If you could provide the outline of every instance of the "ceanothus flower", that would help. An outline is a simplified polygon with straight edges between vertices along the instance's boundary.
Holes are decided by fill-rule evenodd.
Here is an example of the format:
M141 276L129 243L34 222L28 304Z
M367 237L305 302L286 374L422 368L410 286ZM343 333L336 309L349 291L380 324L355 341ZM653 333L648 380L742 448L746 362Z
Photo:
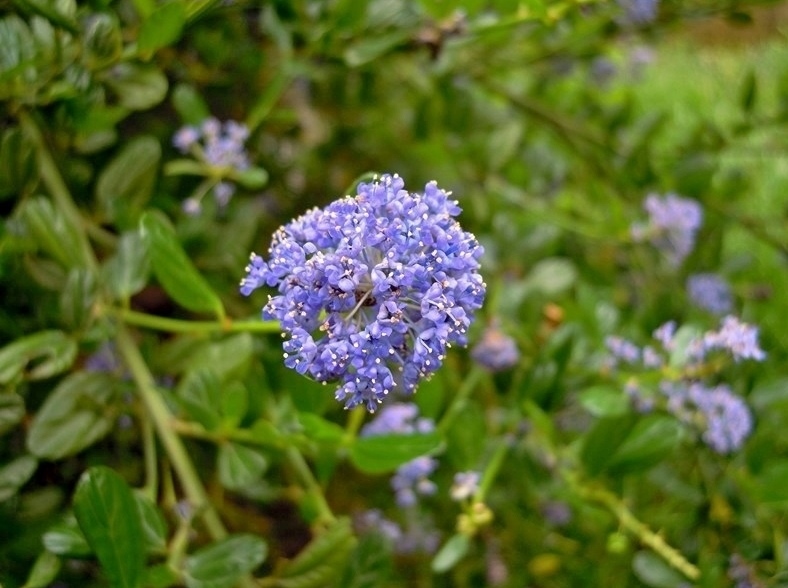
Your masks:
M690 299L695 305L716 315L723 315L731 311L733 307L733 300L731 290L729 284L723 279L717 275L712 273L702 273L689 276L686 286Z
M322 209L314 208L280 229L274 235L267 260L253 253L240 289L245 296L261 286L277 287L278 294L270 297L263 309L263 317L280 321L285 339L283 346L286 366L323 383L338 382L335 397L349 408L362 404L372 413L393 389L412 394L421 380L428 377L439 368L451 344L467 345L467 329L484 300L486 286L478 270L483 249L472 234L464 231L454 217L461 212L457 202L434 182L427 183L423 193L409 193L399 175L384 175L374 182L359 184L356 196L339 199Z
M696 235L701 226L703 218L703 211L701 205L696 201L670 193L662 197L652 193L648 195L644 203L644 208L649 216L648 224L636 224L631 227L632 238L636 241L648 240L665 255L671 265L678 266L693 251Z

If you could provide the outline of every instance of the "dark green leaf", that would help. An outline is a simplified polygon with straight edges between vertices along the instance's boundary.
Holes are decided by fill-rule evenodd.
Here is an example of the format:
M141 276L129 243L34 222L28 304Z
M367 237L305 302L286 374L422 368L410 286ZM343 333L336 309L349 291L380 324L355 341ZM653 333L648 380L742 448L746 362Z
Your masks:
M181 583L180 575L169 565L164 563L146 568L144 576L143 585L147 588L168 588L182 584Z
M80 241L79 228L72 225L53 205L46 197L35 197L24 202L20 209L20 213L31 236L39 249L43 251L66 268L84 265L80 249L77 245Z
M77 344L62 331L43 331L38 333L21 338L0 349L0 384L6 384L22 376L26 367L32 365L25 375L27 379L34 380L49 378L68 369L72 365L77 353Z
M223 443L219 449L217 467L220 481L224 487L233 490L240 490L259 482L268 465L266 457L258 450L234 443Z
M121 57L123 46L122 33L117 19L114 14L104 13L95 13L85 20L85 30L83 35L84 57L86 63L89 68L96 70L109 66Z
M344 517L337 520L329 527L311 541L307 547L285 566L281 572L278 584L283 588L318 588L324 586L331 586L342 572L348 555L355 546L356 540L353 535L350 520Z
M0 469L0 503L15 495L21 487L31 478L37 467L38 461L33 456L25 455L15 459L1 468Z
M101 172L96 185L96 196L108 219L124 227L134 226L152 193L161 156L161 147L155 138L148 136L141 136L129 141Z
M600 419L586 435L581 451L581 461L590 475L598 475L603 471L618 448L625 440L636 421L636 416L623 416L621 417L611 417Z
M184 123L190 125L198 125L206 119L210 117L210 110L198 92L192 86L184 84L180 84L172 91L172 104L175 109Z
M208 430L215 430L221 422L221 388L219 379L213 370L209 368L202 368L187 373L185 377L181 380L176 390L176 397L180 405L192 420L197 421Z
M220 398L222 419L223 426L233 428L237 427L246 415L248 407L248 392L245 386L241 382L233 381L223 387L222 393Z
M380 473L389 472L417 457L425 455L437 449L441 443L441 437L438 433L434 433L408 435L392 434L357 438L351 447L350 458L353 464L362 471L369 473Z
M138 49L142 55L150 56L158 50L174 43L180 38L186 19L186 11L183 3L179 0L172 0L160 5L148 16L142 24L137 41Z
M220 541L202 549L186 559L184 567L184 580L188 588L232 588L243 575L251 572L264 561L267 554L267 547L264 541L256 536L248 535L234 535Z
M673 453L680 443L682 436L682 426L674 417L654 414L641 418L629 432L623 443L617 448L607 465L611 473L619 474L645 470L655 465Z
M221 301L205 280L198 272L189 259L179 243L172 227L164 215L156 211L152 211L143 215L140 224L141 234L148 246L152 269L161 284L170 296L183 307L196 312L214 312L220 320L224 318L224 311Z
M145 563L144 548L144 539L137 504L130 488L118 474L109 468L102 466L90 468L82 475L75 491L73 509L80 527L113 587L126 588L137 588L140 584Z
M165 98L168 87L167 77L154 65L144 65L125 62L119 64L112 68L106 78L107 85L114 91L121 106L133 110L146 110L158 104Z
M410 32L405 30L395 30L389 32L367 37L360 37L360 39L350 44L344 51L343 57L347 65L352 68L358 67L370 62L384 55L403 43L407 41L410 36Z
M4 132L0 141L0 199L21 192L33 180L36 169L36 161L33 146L24 133L15 127Z
M432 560L431 567L434 573L443 573L453 568L466 554L470 546L470 540L468 536L463 534L455 534L444 544Z
M788 503L788 463L781 461L774 461L765 467L763 471L757 476L754 487L756 495L761 503L773 504L780 503Z
M0 395L0 435L5 433L15 427L21 421L25 414L25 406L22 397L14 393L4 393Z
M104 437L114 426L116 407L114 406L119 394L118 382L107 374L91 372L75 372L63 380L48 397L34 418L27 439L27 445L30 452L40 458L55 460L77 453Z
M121 235L114 255L108 259L103 268L103 275L115 298L121 301L125 301L143 289L147 282L150 271L150 264L147 249L138 232L131 232Z

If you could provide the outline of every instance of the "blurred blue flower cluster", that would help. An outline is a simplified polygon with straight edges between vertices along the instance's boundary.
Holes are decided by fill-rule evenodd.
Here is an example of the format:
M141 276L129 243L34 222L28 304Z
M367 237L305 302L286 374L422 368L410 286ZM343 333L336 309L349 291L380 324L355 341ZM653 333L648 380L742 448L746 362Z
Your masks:
M384 175L374 182L360 184L356 196L339 199L323 209L315 208L276 231L267 260L253 253L240 289L245 296L261 286L277 287L280 294L270 297L262 312L265 318L279 320L287 338L283 346L286 366L322 382L340 382L335 397L349 408L363 404L371 413L394 390L412 394L421 380L439 369L451 344L465 345L467 329L484 299L486 286L478 270L483 249L472 234L465 232L454 218L461 211L456 201L433 182L427 184L423 193L409 193L398 175Z
M687 280L687 292L692 303L699 307L715 315L723 315L730 312L733 308L733 298L729 284L722 278L716 274L710 273L701 273L691 275Z
M644 201L644 208L648 214L649 218L647 223L634 223L631 229L632 238L637 242L648 241L664 255L671 266L678 267L692 251L694 247L697 233L703 222L703 211L701 205L694 200L681 197L671 193L661 197L656 194L649 194Z

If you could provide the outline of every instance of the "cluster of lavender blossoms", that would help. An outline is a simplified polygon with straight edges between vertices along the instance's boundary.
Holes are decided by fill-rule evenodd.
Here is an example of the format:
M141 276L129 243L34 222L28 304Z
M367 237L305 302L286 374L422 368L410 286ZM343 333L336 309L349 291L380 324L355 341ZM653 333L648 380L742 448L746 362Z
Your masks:
M644 208L650 217L647 223L636 223L631 228L632 238L637 242L648 241L665 255L669 263L675 267L679 266L692 251L694 247L697 233L701 226L703 218L702 206L695 200L680 197L674 194L668 194L663 197L653 194L646 196Z
M513 367L519 362L520 354L516 341L511 337L502 331L497 322L492 322L485 330L480 341L472 348L471 355L474 360L489 371L496 372L507 370Z
M419 496L428 496L436 493L437 487L429 478L438 466L437 460L428 456L422 456L409 461L398 468L391 480L391 485L394 490L397 504L401 507L411 507L417 504ZM361 436L372 436L390 434L409 434L428 433L434 430L435 425L433 420L419 416L418 407L411 403L394 403L384 406L372 421L361 430Z
M724 279L713 273L700 273L689 276L686 286L688 295L691 302L698 307L716 315L723 315L729 313L733 308L733 297L730 286Z
M249 136L249 130L245 124L230 120L223 123L212 117L195 126L184 126L177 131L173 137L173 144L181 153L193 155L196 159L210 167L212 176L225 178L235 172L249 169L250 163L244 145ZM222 179L213 186L214 198L220 207L226 206L235 192L235 185ZM201 195L188 198L183 206L185 212L196 215L201 209Z
M738 450L753 430L753 417L744 400L724 384L708 385L696 378L702 371L702 365L712 354L721 353L728 355L736 362L748 359L762 361L767 356L758 344L758 328L729 315L723 318L718 329L707 331L683 341L675 322L671 321L660 326L652 335L662 349L649 345L641 347L623 337L611 336L605 340L610 357L606 366L611 368L621 365L644 369L663 369L670 364L670 355L682 349L684 372L680 377L661 381L659 385L659 396L655 398L640 387L636 379L630 378L625 388L637 410L650 411L658 404L689 426L699 427L702 440L715 451L724 454Z
M362 404L372 413L393 389L412 394L421 380L439 369L451 344L465 345L467 329L484 300L486 286L478 270L483 249L472 234L464 231L454 217L460 213L459 204L433 182L427 183L423 193L409 193L398 175L384 175L374 182L359 184L356 197L344 197L322 209L314 208L280 229L274 235L267 260L253 253L240 289L245 296L261 286L277 287L279 294L270 297L263 309L263 318L279 320L286 339L283 345L286 366L321 382L339 382L335 397L349 408Z

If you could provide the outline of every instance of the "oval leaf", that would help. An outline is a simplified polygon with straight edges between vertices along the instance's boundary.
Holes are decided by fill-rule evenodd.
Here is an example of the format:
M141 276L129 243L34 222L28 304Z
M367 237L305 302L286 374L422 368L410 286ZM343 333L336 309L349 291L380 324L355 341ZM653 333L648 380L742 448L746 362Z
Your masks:
M267 468L268 463L266 457L257 450L235 443L226 443L220 446L218 457L218 468L219 478L223 486L232 490L239 490L257 483Z
M144 545L143 534L136 502L131 490L124 480L114 471L104 466L98 466L90 469L82 475L74 495L74 512L80 527L113 587L132 588L139 586L144 566Z
M353 464L362 471L369 473L381 473L393 471L398 467L411 460L429 453L437 449L441 443L441 436L436 432L419 435L410 435L392 434L357 438L351 447L350 458Z
M31 478L37 467L38 461L32 456L28 455L24 455L12 461L0 469L0 502L8 499L16 494L21 486L22 486Z
M218 297L193 265L178 241L174 230L164 215L156 211L151 211L142 216L140 223L141 234L148 247L152 269L162 286L175 301L186 309L196 312L214 312L221 320L224 316L224 309Z
M34 365L26 374L27 379L34 380L49 378L70 368L77 354L77 344L62 331L43 331L38 333L24 337L0 349L0 384L7 384L19 377L28 365Z
M248 535L234 535L200 550L186 559L184 567L184 580L188 588L233 588L241 576L250 572L263 562L267 554L267 547L264 541L256 536Z

